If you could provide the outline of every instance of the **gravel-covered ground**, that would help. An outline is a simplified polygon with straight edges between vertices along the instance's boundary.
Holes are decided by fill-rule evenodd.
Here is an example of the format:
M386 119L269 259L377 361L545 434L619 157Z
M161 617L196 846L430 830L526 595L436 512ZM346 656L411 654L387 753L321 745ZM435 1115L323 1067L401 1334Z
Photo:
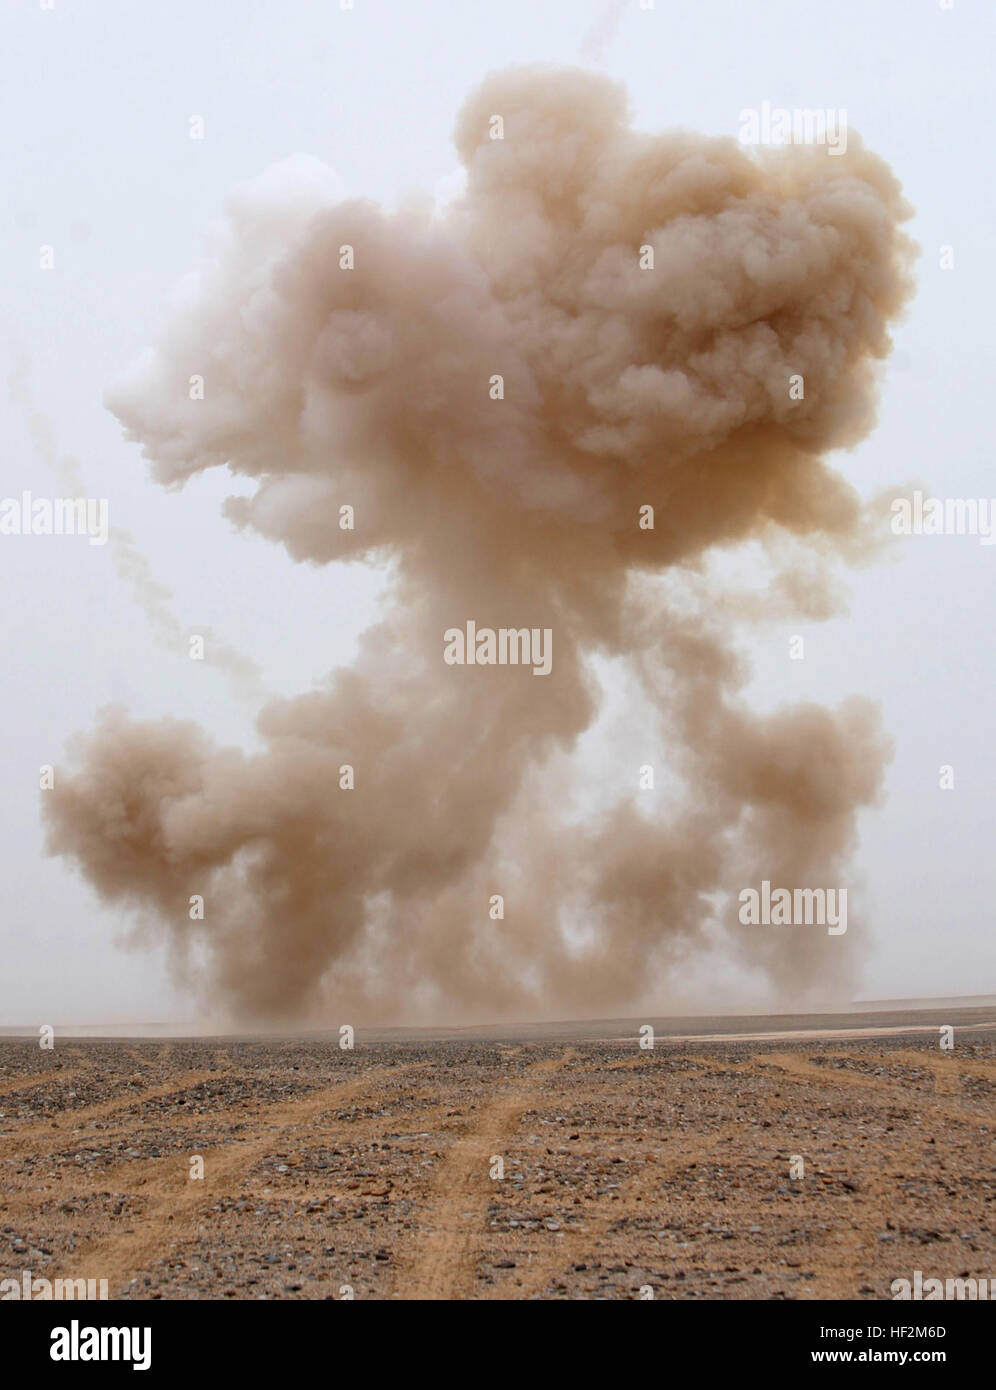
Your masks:
M358 1032L354 1051L340 1051L337 1040L57 1040L54 1052L22 1039L0 1039L0 1277L106 1277L112 1298L438 1298L638 1298L649 1284L655 1298L887 1298L897 1277L996 1277L993 1134L996 1117L996 1032L959 1030L954 1052L941 1052L936 1032L865 1038L700 1041L658 1036L654 1050L641 1050L633 1024L631 1036L390 1038ZM195 1155L203 1158L203 1179L190 1176ZM789 1176L796 1156L804 1162L804 1177Z

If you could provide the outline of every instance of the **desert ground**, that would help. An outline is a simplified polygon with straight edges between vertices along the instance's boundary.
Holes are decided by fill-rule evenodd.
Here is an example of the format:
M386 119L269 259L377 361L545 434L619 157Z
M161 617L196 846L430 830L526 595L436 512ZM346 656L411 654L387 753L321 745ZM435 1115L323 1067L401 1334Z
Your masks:
M654 1049L640 1048L639 1020L517 1028L356 1033L354 1049L341 1051L337 1033L291 1038L64 1038L46 1052L36 1038L0 1038L0 1277L107 1278L111 1299L637 1299L647 1287L664 1299L887 1299L897 1277L996 1277L996 1178L992 1162L996 1111L996 1008L949 1009L859 1015L654 1021ZM939 1047L941 1025L956 1027L953 1052ZM804 1176L789 1176L796 1157Z

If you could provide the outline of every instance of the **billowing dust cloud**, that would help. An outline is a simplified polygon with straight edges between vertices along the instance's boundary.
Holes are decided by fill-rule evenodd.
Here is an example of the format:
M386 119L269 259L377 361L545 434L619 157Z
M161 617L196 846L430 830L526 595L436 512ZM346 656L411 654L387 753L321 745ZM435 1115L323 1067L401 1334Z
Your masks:
M825 609L831 564L863 555L869 526L857 493L824 461L828 451L858 443L873 425L876 365L889 351L888 327L910 296L912 246L898 227L910 212L888 167L851 136L845 156L803 146L749 153L731 140L632 131L619 87L584 71L517 69L491 76L460 112L455 138L468 186L442 215L415 204L389 214L367 200L334 201L316 163L298 158L232 196L210 259L182 289L159 344L110 393L108 402L167 487L217 465L258 480L254 495L229 501L230 518L311 563L390 558L395 576L384 618L364 634L355 666L333 672L323 689L262 707L263 754L216 747L194 724L107 715L45 800L51 850L74 859L104 899L135 910L142 930L168 937L176 965L197 958L203 991L243 1017L401 1019L618 1013L638 999L663 999L674 971L709 947L767 976L784 999L846 979L861 952L862 924L853 894L846 937L809 927L740 926L736 895L745 886L846 887L858 812L877 798L889 749L872 706L855 696L834 711L809 704L758 716L743 701L747 671L730 638L737 595L710 600L705 558L710 549L757 540L780 569L761 610ZM570 754L600 708L592 658L616 664L641 695L668 759L651 791L629 763L593 784ZM446 665L443 632L471 620L479 627L552 630L552 667ZM204 922L188 916L193 894L205 900ZM204 377L204 399L190 399L191 376Z

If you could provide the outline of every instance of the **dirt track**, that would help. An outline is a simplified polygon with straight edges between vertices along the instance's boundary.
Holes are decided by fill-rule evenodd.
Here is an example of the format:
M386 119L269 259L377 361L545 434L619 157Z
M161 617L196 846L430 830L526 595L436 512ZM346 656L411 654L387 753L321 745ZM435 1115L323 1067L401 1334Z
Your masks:
M641 1051L635 1035L602 1041L358 1038L354 1052L322 1040L64 1041L51 1053L26 1040L0 1040L0 1275L108 1278L111 1297L340 1298L348 1285L356 1298L636 1298L648 1284L657 1298L889 1298L892 1279L926 1275L996 1277L993 1140L996 1117L996 1031L959 1029L954 1053L941 1053L934 1024L925 1032L854 1039L707 1042L658 1036L654 1051ZM204 1180L190 1179L193 1155L204 1157ZM788 1175L795 1154L805 1160L804 1178ZM489 1176L500 1157L505 1177Z

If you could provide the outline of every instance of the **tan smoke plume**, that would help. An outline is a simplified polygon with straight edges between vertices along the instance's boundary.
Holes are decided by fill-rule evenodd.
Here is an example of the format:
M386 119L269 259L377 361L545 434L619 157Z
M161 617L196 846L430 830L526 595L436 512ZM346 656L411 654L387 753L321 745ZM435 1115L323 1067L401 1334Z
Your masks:
M808 567L776 583L771 610L818 595L834 557L860 557L868 529L859 497L825 461L827 451L856 444L872 426L876 362L889 352L888 327L909 297L912 247L898 226L910 213L891 171L850 133L845 155L802 146L750 154L731 140L633 132L619 87L584 71L525 68L492 75L462 108L455 135L468 189L442 216L330 198L316 164L298 159L233 195L211 258L184 289L158 346L111 392L108 402L167 487L220 464L259 481L255 495L230 500L227 514L308 562L390 558L395 574L387 616L364 635L356 665L335 671L322 691L268 703L259 715L263 754L216 747L188 722L135 723L114 712L82 743L80 768L45 797L51 849L74 858L104 898L134 908L148 928L167 932L177 960L207 954L211 989L240 1014L293 1019L336 1007L344 1018L486 1017L616 1012L662 991L675 964L718 940L792 998L847 976L863 936L852 903L849 933L739 925L736 894L766 878L786 888L843 886L858 811L877 797L888 746L866 701L753 715L738 692L748 675L730 644L735 598L708 599L705 553L749 538ZM653 732L669 751L655 791L638 791L636 765L592 783L570 755L600 706L592 658L614 663L651 703ZM446 665L443 632L471 619L480 627L552 629L553 667ZM192 894L205 897L205 921L188 919ZM189 399L191 375L204 376L205 399ZM355 768L355 789L339 787L344 764ZM354 508L355 529L340 528L341 507ZM495 894L504 896L504 920L488 915ZM654 506L654 530L638 524L644 505Z

